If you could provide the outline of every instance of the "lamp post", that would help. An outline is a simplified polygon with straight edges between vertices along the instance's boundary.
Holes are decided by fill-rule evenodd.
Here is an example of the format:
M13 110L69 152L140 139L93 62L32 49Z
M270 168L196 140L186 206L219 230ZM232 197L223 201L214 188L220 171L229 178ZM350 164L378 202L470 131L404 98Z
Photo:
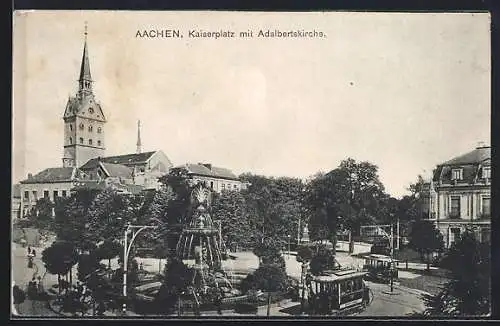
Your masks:
M288 233L287 237L288 239L288 258L290 258L290 243L291 237Z
M391 257L391 267L389 271L390 273L390 284L391 294L393 291L393 280L394 262L394 241L393 226L391 222L391 232L390 239L391 243L390 247Z
M125 314L127 307L126 303L127 293L127 273L128 257L130 253L130 250L134 241L139 233L146 229L156 229L157 226L133 225L132 226L129 222L124 232L124 242L123 263L123 295L124 301L122 307L122 313ZM133 234L129 244L128 239L129 232Z

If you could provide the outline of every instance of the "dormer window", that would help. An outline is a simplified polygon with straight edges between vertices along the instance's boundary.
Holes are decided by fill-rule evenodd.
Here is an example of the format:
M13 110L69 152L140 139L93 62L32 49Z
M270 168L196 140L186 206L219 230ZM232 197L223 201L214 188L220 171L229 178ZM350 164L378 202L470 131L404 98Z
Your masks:
M482 172L482 178L485 179L491 179L491 168L489 167L483 167Z
M454 180L462 180L463 178L463 169L459 168L460 169L452 169L452 175L451 179Z

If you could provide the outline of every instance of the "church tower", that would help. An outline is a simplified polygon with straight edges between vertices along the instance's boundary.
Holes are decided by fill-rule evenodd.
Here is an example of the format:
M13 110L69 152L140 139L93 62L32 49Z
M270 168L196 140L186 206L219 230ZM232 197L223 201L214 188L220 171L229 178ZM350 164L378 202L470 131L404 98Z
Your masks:
M63 167L80 167L91 159L104 156L105 150L105 126L106 120L100 104L95 99L93 91L93 81L91 76L87 42L87 26L85 23L85 36L83 52L78 82L78 90L75 96L69 97L63 117L64 123L64 144Z

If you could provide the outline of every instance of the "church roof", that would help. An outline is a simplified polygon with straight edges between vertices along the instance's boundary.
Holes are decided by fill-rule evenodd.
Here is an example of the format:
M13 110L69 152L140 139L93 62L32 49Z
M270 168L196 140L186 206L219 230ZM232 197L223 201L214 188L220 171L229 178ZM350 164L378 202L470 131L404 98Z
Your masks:
M129 178L131 177L133 173L133 169L124 165L120 164L116 164L110 163L100 162L103 167L110 178L111 177L116 177Z
M143 163L147 162L156 151L150 151L152 152L147 152L135 154L128 154L116 156L105 157L99 158L102 162L118 164L131 165Z
M79 80L91 80L90 65L88 55L87 43L85 39L84 47L81 64Z
M75 168L71 167L62 167L57 168L48 168L31 177L27 177L29 178L20 182L24 184L35 183L48 183L69 182L74 179L74 172Z
M234 180L238 180L238 177L230 170L225 168L217 167L213 166L209 164L200 164L202 163L194 164L188 163L177 168L186 168L189 174L193 174L218 178L230 179Z

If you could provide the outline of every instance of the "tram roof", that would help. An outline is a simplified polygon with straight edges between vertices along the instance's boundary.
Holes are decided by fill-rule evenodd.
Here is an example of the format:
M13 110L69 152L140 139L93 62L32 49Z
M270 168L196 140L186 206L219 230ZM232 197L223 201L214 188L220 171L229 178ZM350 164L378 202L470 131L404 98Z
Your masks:
M381 261L385 261L390 262L392 260L391 257L385 255L377 254L370 254L370 255L365 257L365 259L372 259ZM398 260L394 259L395 262Z
M334 282L341 281L354 278L359 278L364 276L368 273L367 272L352 270L336 270L334 271L325 271L322 275L314 276L313 275L312 280L318 282Z

